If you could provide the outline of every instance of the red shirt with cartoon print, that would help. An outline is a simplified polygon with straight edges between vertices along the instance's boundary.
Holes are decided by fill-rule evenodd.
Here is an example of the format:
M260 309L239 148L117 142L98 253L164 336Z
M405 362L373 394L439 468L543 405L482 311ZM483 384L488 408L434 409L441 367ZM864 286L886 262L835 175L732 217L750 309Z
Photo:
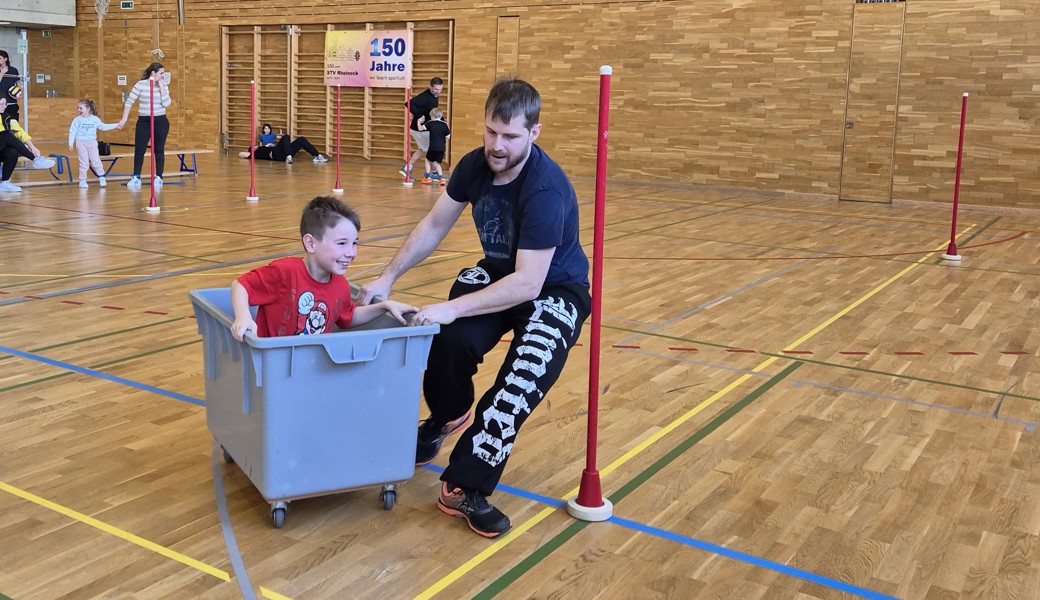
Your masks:
M311 277L302 258L290 257L276 260L265 266L257 268L241 276L236 280L247 290L250 304L258 306L256 322L259 337L318 334L332 332L332 322L344 330L350 326L356 304L352 301L349 283L345 277L332 276L328 282L318 282Z

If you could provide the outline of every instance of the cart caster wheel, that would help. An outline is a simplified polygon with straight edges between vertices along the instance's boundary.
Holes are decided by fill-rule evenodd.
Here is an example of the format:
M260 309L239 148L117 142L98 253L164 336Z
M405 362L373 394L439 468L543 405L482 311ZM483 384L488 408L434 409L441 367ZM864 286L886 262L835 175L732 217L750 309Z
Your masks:
M232 457L227 451L225 448L221 447L224 462L227 463L234 463L234 459Z
M273 525L276 529L282 528L284 524L287 510L285 507L272 507L271 514Z
M396 491L392 490L385 490L381 492L380 496L383 502L384 510L391 510L395 504L396 498Z

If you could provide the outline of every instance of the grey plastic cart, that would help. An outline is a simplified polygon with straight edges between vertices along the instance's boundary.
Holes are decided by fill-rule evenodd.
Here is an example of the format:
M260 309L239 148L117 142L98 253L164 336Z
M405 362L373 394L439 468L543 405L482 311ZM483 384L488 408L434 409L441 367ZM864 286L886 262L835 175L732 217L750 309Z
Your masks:
M233 319L229 287L191 291L190 296L203 340L207 426L223 449L225 460L236 463L270 505L274 527L283 526L289 501L371 486L381 486L380 499L389 511L396 499L396 484L413 477L421 381L433 335L439 331L439 325L406 327L385 315L355 330L319 335L263 338L247 335L243 343L233 340L230 329Z

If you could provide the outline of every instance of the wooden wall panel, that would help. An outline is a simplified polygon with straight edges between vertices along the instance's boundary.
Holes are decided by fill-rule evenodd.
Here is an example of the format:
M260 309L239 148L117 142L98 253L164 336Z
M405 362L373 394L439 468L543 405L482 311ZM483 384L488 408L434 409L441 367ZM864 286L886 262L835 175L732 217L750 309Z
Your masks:
M1040 34L1040 11L1036 2L1025 0L917 0L907 3L907 21L894 185L894 197L947 203L952 201L962 93L969 92L969 98L960 197L962 203L1040 208Z
M334 3L304 0L277 9L261 0L185 0L186 23L177 26L176 0L161 0L147 10L113 11L101 30L163 18L162 27L182 36L182 46L196 53L189 66L203 87L190 95L197 119L183 129L186 142L215 148L219 142L219 26L348 23L426 23L441 21L454 23L454 59L448 81L455 153L479 145L484 97L496 74L500 16L518 18L516 73L535 82L545 99L543 145L575 176L593 175L598 66L614 66L609 174L611 178L765 189L837 197L853 5L852 0L758 0L653 1L539 0L511 5L458 0L393 3L387 1ZM1032 0L915 0L907 2L905 48L902 56L893 187L893 198L947 203L951 197L959 99L962 91L972 91L962 193L965 203L1035 207L1040 199L1040 89L1040 15ZM75 47L86 56L97 49L93 2L77 0L77 10L84 23ZM391 132L371 131L373 145L390 151L396 142ZM119 61L123 49L103 45L104 62ZM373 111L391 110L393 99L371 98ZM38 60L58 62L45 68L65 68L68 56L41 56ZM141 57L131 57L138 70L147 62ZM73 93L89 95L98 91L82 88Z

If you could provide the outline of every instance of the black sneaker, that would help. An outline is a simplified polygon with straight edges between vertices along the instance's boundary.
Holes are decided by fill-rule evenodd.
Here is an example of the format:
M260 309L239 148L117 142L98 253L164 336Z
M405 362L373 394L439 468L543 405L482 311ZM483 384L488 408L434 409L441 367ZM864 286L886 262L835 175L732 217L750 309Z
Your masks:
M438 502L439 509L444 513L461 518L465 518L471 530L482 536L489 538L495 538L509 530L511 526L508 517L490 503L483 494L476 491L466 489L442 481L442 487Z
M416 452L416 466L423 466L433 461L438 454L444 439L449 435L468 423L471 414L467 412L466 414L439 427L431 418L419 422Z

